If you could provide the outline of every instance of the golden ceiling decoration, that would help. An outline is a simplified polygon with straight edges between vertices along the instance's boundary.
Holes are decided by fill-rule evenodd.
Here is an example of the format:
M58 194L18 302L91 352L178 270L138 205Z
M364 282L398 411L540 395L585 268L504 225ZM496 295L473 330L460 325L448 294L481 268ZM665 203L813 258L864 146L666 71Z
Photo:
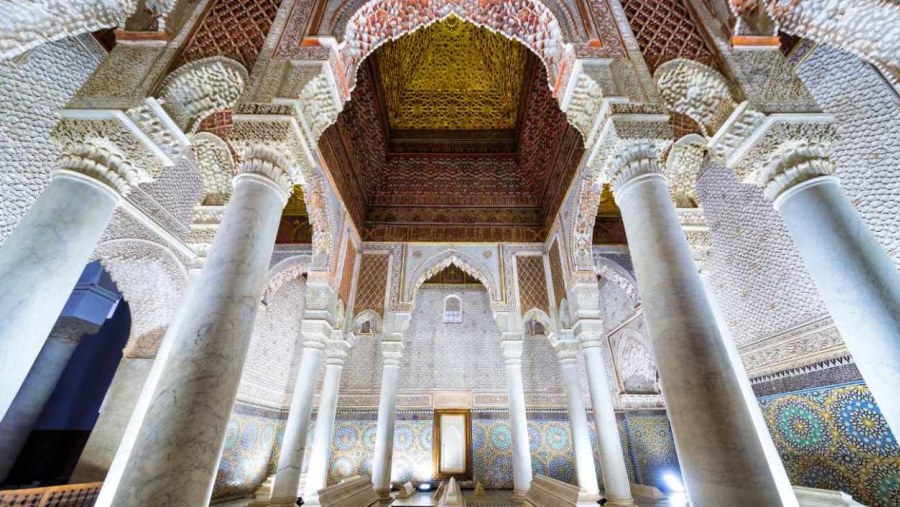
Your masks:
M308 216L308 212L306 208L302 187L298 185L295 185L292 193L283 211L283 216Z
M376 60L382 83L390 127L394 129L448 129L452 130L515 129L528 49L524 46L501 35L451 16L444 20L388 43L376 50Z
M615 201L610 185L608 183L603 185L600 197L599 204L598 215L605 216L621 216L621 213Z

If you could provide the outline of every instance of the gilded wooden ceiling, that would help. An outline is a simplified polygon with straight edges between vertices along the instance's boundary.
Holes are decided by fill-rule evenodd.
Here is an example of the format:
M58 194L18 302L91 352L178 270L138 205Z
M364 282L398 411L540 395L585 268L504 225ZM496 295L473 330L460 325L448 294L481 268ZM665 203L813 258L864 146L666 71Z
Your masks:
M383 45L375 53L390 128L401 130L414 129L437 130L498 130L515 129L524 79L527 51L525 47L501 35L452 17Z

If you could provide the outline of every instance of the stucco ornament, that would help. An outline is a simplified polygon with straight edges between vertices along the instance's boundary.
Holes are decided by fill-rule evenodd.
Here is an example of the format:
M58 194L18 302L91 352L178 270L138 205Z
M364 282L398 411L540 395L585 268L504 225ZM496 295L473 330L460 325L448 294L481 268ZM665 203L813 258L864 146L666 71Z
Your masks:
M483 284L493 299L498 299L495 287L490 278L489 271L475 259L461 252L451 250L435 256L423 263L416 271L411 278L414 282L408 291L406 300L412 301L422 284L430 278L451 265L454 265Z
M714 134L730 115L737 105L732 96L728 83L722 75L714 69L698 62L681 58L671 60L661 65L656 71L654 78L661 96L667 105L673 110L691 118L701 127L705 135L710 136Z
M192 146L191 146L203 186L203 198L202 203L206 205L222 205L226 203L232 192L232 180L235 170L235 165L230 151L226 142L214 134L206 132L201 132L191 136Z
M669 182L670 191L677 208L692 208L697 207L698 199L696 189L696 180L702 169L706 152L706 139L696 134L688 134L674 143L665 162L664 172Z
M203 119L212 114L232 107L241 95L248 80L247 70L238 62L229 58L216 56L195 61L178 68L164 80L159 96L165 109L176 123L186 132L196 131Z
M38 2L8 1L0 5L0 60L12 58L41 44L61 39L82 33L95 31L124 24L126 17L135 11L138 0L43 0Z
M52 132L52 137L61 150L61 166L66 169L79 171L97 178L111 185L124 195L135 185L154 181L163 168L175 165L190 143L189 139L175 127L171 120L155 99L149 98L138 105L127 110L91 110L65 109L60 112L61 119Z
M185 267L167 247L152 241L128 238L111 240L99 244L92 257L99 260L101 264L110 275L129 306L131 321L129 340L124 353L130 357L155 357L162 338L181 301L188 275Z

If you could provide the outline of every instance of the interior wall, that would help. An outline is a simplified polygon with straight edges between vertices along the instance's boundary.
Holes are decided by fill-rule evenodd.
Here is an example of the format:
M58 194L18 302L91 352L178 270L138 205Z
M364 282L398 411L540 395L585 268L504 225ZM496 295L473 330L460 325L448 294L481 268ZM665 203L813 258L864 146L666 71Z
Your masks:
M50 140L51 131L58 120L57 110L65 105L105 57L106 53L89 33L41 45L18 58L0 61L0 137L0 165L5 169L0 172L0 243L4 240L38 197L49 181L49 174L56 164L60 149Z

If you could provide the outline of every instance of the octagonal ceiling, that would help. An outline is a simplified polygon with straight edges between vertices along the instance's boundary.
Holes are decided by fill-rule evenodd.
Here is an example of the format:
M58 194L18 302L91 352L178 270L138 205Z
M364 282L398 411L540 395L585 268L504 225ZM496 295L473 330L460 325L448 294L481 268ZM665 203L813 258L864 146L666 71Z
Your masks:
M458 130L498 130L515 128L523 84L527 52L525 47L500 35L462 21L454 16L444 21L391 42L379 48L375 56L383 92L388 124L391 129Z
M546 72L539 60L519 43L456 18L451 17L381 46L360 67L356 88L337 122L327 129L318 143L323 159L353 219L366 241L542 241L585 151L579 133L569 125L549 89Z

